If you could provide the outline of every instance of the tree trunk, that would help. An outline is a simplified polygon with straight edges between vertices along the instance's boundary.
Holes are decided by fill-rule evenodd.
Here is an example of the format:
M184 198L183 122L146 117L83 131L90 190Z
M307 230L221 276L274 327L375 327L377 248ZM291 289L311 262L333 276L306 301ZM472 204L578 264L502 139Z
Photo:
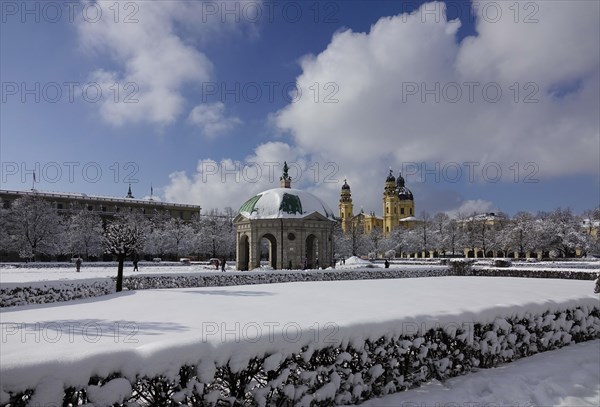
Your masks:
M123 272L125 256L124 254L119 254L118 257L118 272L117 277L116 292L122 292Z

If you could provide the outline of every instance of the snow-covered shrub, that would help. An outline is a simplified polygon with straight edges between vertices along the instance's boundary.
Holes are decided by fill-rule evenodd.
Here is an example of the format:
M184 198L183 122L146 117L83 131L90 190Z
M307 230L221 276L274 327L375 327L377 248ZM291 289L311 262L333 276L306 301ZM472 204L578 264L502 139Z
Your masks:
M18 306L30 304L42 304L67 301L92 297L107 295L115 292L114 283L113 279L94 279L74 281L40 283L24 286L16 286L10 285L0 288L0 308L5 307Z
M450 269L453 275L460 276L472 275L472 266L475 260L471 259L450 259Z
M495 267L509 267L513 264L512 263L509 259L504 259L500 258L498 259L494 259L494 263L493 263Z
M432 379L442 380L469 372L475 368L488 368L545 351L559 348L574 343L600 338L600 308L583 306L538 314L528 313L510 318L497 318L492 322L434 329L414 335L396 334L373 339L358 338L333 345L307 344L285 355L280 353L258 354L242 362L236 357L221 362L207 361L180 366L168 364L162 374L150 376L139 374L127 378L116 372L106 377L93 377L86 386L79 388L64 386L54 378L51 385L44 381L38 388L15 392L4 388L1 393L3 405L9 407L32 405L32 400L48 406L51 395L54 405L82 406L89 403L124 407L136 405L171 406L177 405L200 406L299 406L355 404L373 398L415 387Z

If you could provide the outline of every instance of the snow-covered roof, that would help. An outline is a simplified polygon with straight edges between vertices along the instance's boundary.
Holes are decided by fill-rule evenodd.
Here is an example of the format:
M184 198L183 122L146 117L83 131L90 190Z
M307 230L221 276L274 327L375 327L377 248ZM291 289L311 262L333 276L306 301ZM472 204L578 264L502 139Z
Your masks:
M275 188L260 193L246 201L239 210L239 213L249 219L266 219L289 218L303 218L315 212L320 214L327 218L334 220L334 214L328 205L319 198L309 192L301 190L289 188Z
M413 216L408 216L410 217L406 217L399 220L401 222L407 222L414 221L418 221L418 219L417 218Z
M22 196L31 195L46 198L52 198L73 199L85 201L93 200L97 201L114 202L118 203L154 205L159 206L171 206L175 207L200 209L199 205L186 204L170 202L163 202L155 198L151 199L144 199L120 197L97 195L82 193L48 191L31 190L26 191L0 190L0 194L5 195Z

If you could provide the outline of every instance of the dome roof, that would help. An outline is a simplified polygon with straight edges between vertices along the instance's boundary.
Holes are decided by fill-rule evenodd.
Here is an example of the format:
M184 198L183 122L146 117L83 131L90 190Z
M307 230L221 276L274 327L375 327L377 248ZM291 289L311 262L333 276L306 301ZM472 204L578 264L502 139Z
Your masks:
M321 199L310 193L302 190L287 188L275 188L260 193L246 201L239 210L239 213L249 219L267 219L290 218L303 218L311 214L316 212L330 219L335 219L333 211Z
M350 190L350 186L348 185L346 180L344 180L344 183L341 188L343 190Z
M395 182L396 180L394 176L393 175L393 171L390 169L388 177L386 178L386 182Z
M413 195L411 191L407 188L405 186L405 181L401 173L400 172L396 182L396 191L398 196L400 200L413 200Z
M408 188L404 187L398 187L396 191L398 196L400 200L413 200L413 195L411 191Z

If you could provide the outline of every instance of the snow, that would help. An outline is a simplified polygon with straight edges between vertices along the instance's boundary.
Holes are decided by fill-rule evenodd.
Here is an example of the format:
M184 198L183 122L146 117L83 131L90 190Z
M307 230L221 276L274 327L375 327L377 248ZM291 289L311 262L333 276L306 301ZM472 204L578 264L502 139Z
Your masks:
M94 407L109 407L117 403L121 403L131 395L132 391L132 387L128 380L121 378L116 378L101 386L88 386L87 393L89 399L94 405Z
M436 277L415 279L311 282L227 287L149 290L117 293L98 298L42 306L25 306L2 310L1 380L4 391L32 388L50 377L60 378L66 386L86 386L91 376L120 372L128 379L140 374L167 374L183 363L196 364L203 359L203 373L208 375L215 370L211 362L222 364L229 359L232 370L244 368L252 356L279 353L285 356L312 342L319 346L358 342L387 335L422 333L430 328L469 324L473 322L494 323L498 318L519 317L580 306L599 307L598 296L593 294L593 281L510 278L464 277ZM269 361L272 367L277 364L277 356Z
M600 406L600 339L570 346L557 350L542 353L495 368L483 370L464 376L452 378L444 382L433 381L418 388L367 401L359 405L366 407L415 407L468 406L472 407L495 406L550 406L561 407L586 406L595 407Z
M367 267L370 268L379 267L383 267L383 265L376 265L370 261L362 259L356 256L351 256L343 262L339 261L336 265L336 269L346 269L363 268Z
M0 287L4 288L11 286L11 283L34 283L64 281L92 279L104 279L116 277L117 273L117 265L86 267L85 261L81 268L81 272L77 273L73 264L71 267L33 268L30 267L22 268L0 267ZM197 273L216 272L215 267L213 266L194 264L187 266L146 266L140 262L138 272L133 272L133 266L126 263L124 267L124 276L135 276L143 274L147 275ZM227 266L227 271L232 270L231 266ZM233 264L233 262L228 262L228 264Z
M291 218L303 218L313 213L319 213L325 217L330 219L334 219L334 213L326 203L319 198L309 192L297 189L287 188L275 188L256 194L260 197L254 206L252 213L240 210L240 213L247 218L252 219L268 219ZM288 194L297 196L301 203L302 209L302 213L290 213L280 210L281 203L282 203L284 194Z

